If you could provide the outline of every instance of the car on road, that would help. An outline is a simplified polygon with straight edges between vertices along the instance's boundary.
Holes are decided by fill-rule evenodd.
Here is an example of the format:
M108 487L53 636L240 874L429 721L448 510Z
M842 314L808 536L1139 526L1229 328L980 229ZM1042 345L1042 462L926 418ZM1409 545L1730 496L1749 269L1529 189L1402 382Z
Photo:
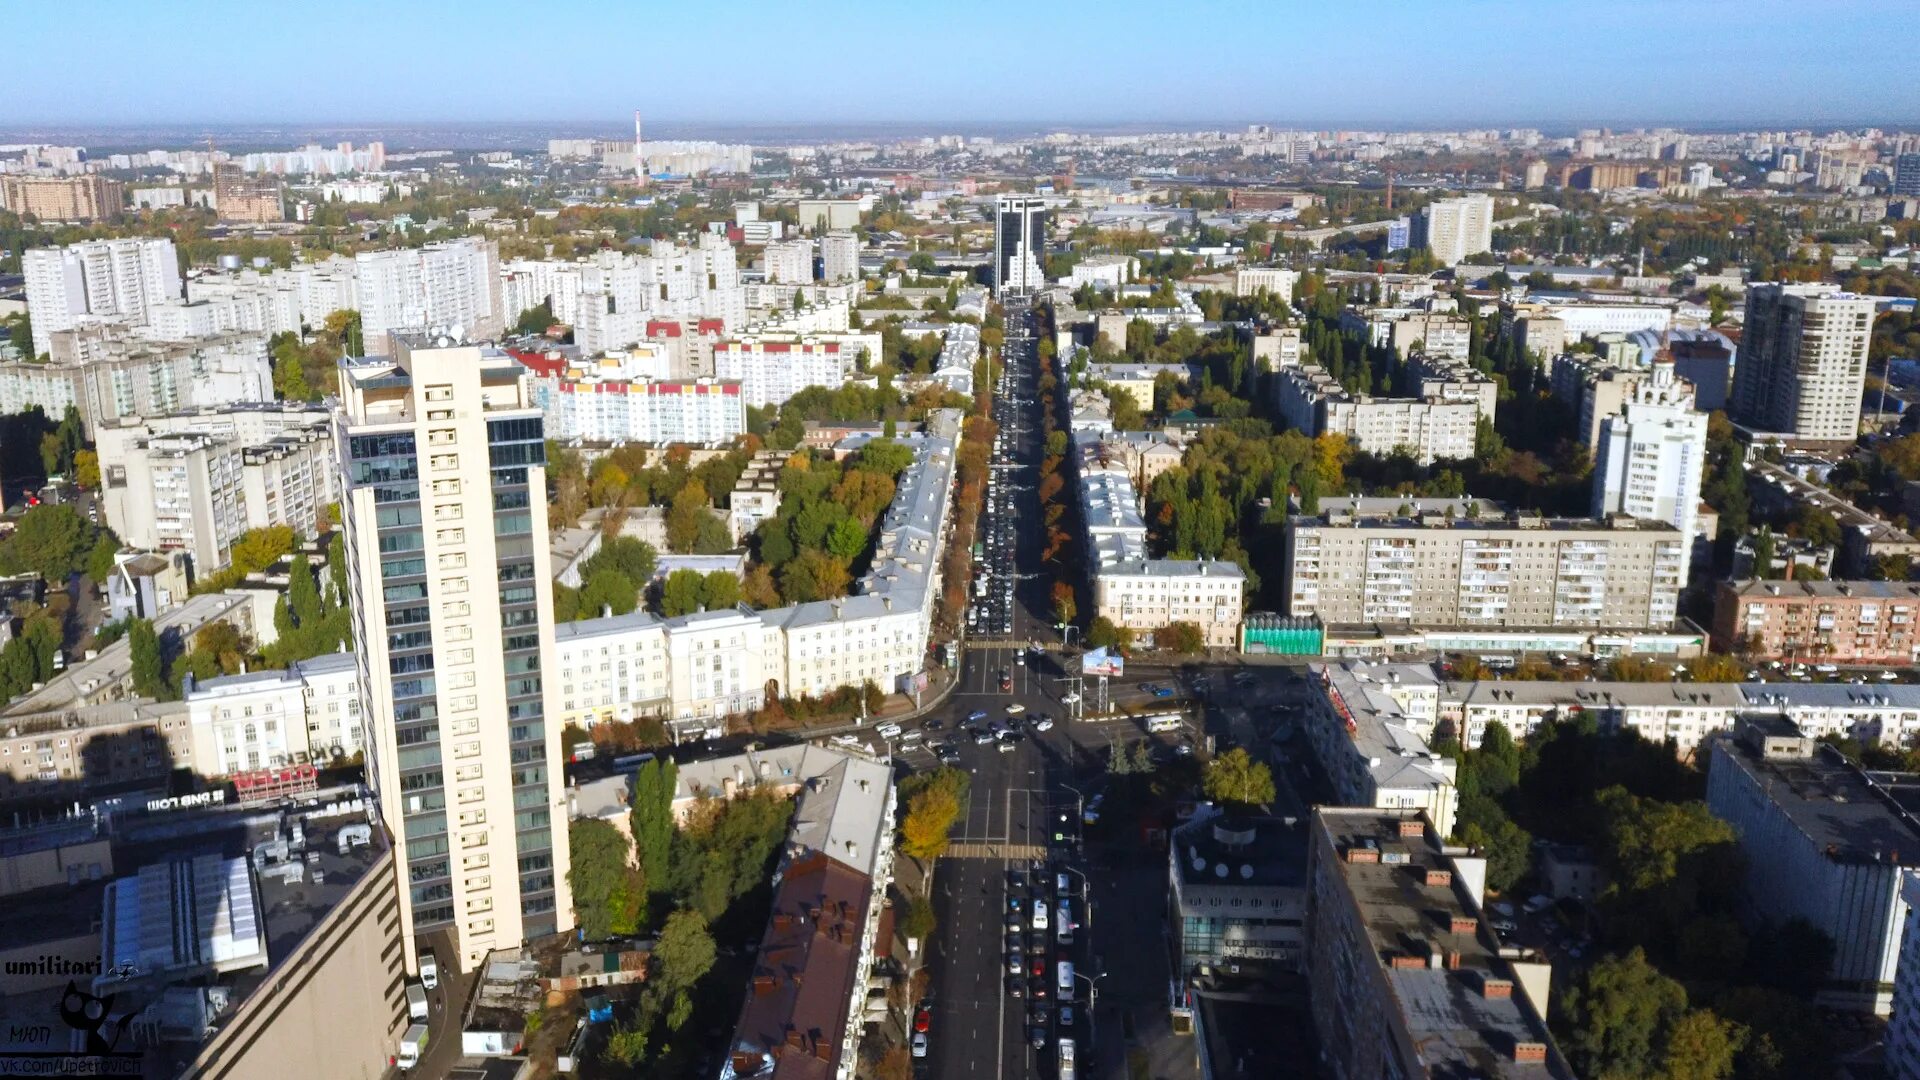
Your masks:
M1024 927L1025 922L1018 911L1010 911L1006 917L1006 926L1010 929L1020 929Z
M1051 730L1054 725L1053 720L1044 716L1040 716L1033 721L1032 726L1033 730L1040 732L1045 732Z
M1093 825L1098 824L1104 793L1097 793L1084 806L1082 815L1083 823L1087 825Z
M1068 1005L1062 1005L1059 1010L1057 1018L1058 1026L1063 1034L1070 1033L1073 1029L1076 1017L1073 1008Z
M882 737L890 739L898 739L902 734L902 728L896 723L888 722L875 727L875 732Z
M844 746L859 746L859 740L856 736L850 735L833 736L831 740L834 744Z
M1174 690L1169 687L1159 686L1155 685L1151 692L1153 697L1161 699L1168 698L1174 696Z
M1006 958L1007 969L1010 974L1018 974L1022 969L1024 958L1021 953L1009 951Z
M1007 740L1001 740L996 750L1001 753L1011 753L1016 751L1017 747L1015 742Z
M1044 977L1046 973L1046 962L1044 957L1037 955L1031 958L1030 965L1030 973L1033 977L1038 978Z
M1035 1050L1043 1050L1046 1046L1048 1035L1046 1027L1041 1024L1031 1024L1028 1030L1029 1045Z
M922 1060L928 1056L929 1046L929 1038L926 1032L916 1032L913 1037L911 1044L911 1057Z
M977 745L984 745L996 741L996 737L991 731L985 730L979 730L974 735L974 743Z
M925 731L939 731L944 730L944 722L938 719L929 719L922 724Z
M923 1033L929 1031L931 1019L931 1011L929 1006L923 1004L914 1011L913 1030L917 1033Z
M951 766L959 764L961 757L957 750L947 745L942 745L935 752L936 758L942 765Z
M1049 925L1048 907L1043 903L1032 905L1032 925L1034 929L1043 931L1048 929Z
M1005 981L1007 995L1016 998L1025 998L1026 980L1018 975L1008 975Z
M1047 978L1043 975L1038 977L1031 978L1028 983L1028 992L1034 1000L1047 999L1050 995L1050 988Z
M1026 884L1025 872L1017 868L1007 870L1007 885L1009 889L1023 889Z
M1022 714L1026 711L1026 706L1018 703L1014 703L1005 706L1005 713L1010 716Z
M1024 900L1018 893L1012 893L1006 897L1007 907L1010 912L1018 912L1023 910Z

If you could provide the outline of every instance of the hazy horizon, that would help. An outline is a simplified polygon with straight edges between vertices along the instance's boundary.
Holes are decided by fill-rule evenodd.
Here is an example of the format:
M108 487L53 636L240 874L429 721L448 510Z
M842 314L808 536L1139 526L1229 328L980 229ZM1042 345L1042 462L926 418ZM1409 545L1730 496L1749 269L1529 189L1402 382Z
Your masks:
M892 7L854 0L795 9L747 0L719 18L689 6L630 11L562 0L532 10L491 0L387 5L351 0L301 10L296 39L252 4L206 0L187 9L124 7L111 19L79 18L73 8L37 5L10 11L4 21L17 56L65 56L81 68L55 80L7 75L5 130L252 126L368 130L387 127L528 125L618 135L638 107L662 136L737 128L1053 129L1238 127L1253 121L1302 128L1858 127L1920 120L1920 86L1891 76L1911 66L1900 24L1912 5L1870 0L1806 4L1777 0L1711 0L1681 5L1641 0L1575 6L1463 0L1458 3L1344 8L1276 3L1255 7L1200 0L1177 12L1131 0L1037 8L995 0L955 10Z

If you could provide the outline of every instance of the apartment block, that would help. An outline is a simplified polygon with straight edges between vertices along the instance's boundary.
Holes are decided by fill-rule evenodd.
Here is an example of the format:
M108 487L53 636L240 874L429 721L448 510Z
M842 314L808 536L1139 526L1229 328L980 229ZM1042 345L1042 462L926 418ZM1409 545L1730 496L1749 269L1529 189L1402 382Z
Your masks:
M1703 559L1714 538L1701 536L1697 525L1707 450L1708 415L1696 410L1692 386L1676 377L1673 363L1662 355L1623 405L1621 413L1603 418L1593 472L1591 515L1598 520L1614 513L1669 523L1692 542Z
M1501 944L1484 912L1485 859L1446 843L1437 825L1418 811L1316 807L1310 827L1308 995L1327 1068L1338 1080L1372 1080L1383 1077L1575 1078L1544 1021L1552 973L1546 962L1520 958Z
M24 252L21 260L35 355L52 354L54 333L89 323L110 322L137 324L145 322L149 308L178 298L182 294L177 252L170 238L127 238L83 242L59 248L33 248Z
M195 572L203 575L226 565L232 542L248 529L287 525L305 540L317 537L325 509L339 498L340 488L331 429L324 409L262 407L178 413L141 421L127 420L97 430L106 521L124 543L145 550L189 553Z
M1644 376L1642 370L1619 367L1591 353L1562 353L1554 357L1550 370L1550 386L1553 395L1577 413L1577 430L1585 439L1590 453L1598 453L1603 425L1608 417L1619 415L1637 390Z
M103 220L120 214L125 207L125 191L121 183L96 175L69 177L43 177L0 175L0 208L24 217L31 216L43 222L85 222Z
M1762 720L1742 723L1736 735L1713 740L1705 796L1710 811L1733 827L1745 859L1743 919L1756 926L1803 918L1830 937L1835 948L1826 983L1816 989L1815 1000L1829 1007L1889 1014L1907 909L1902 893L1904 870L1920 864L1920 826L1908 808L1913 778L1907 774L1870 775L1789 723Z
M1564 352L1568 343L1567 331L1565 322L1553 316L1544 314L1530 314L1514 319L1513 332L1526 351L1543 361Z
M1464 364L1470 359L1472 322L1456 313L1434 311L1418 311L1394 320L1391 325L1389 344L1403 357L1411 357L1416 352Z
M51 417L61 417L69 406L77 409L91 438L101 425L123 418L136 418L193 409L273 400L271 369L265 338L254 334L230 334L184 342L148 342L131 339L120 333L90 339L73 361L59 358L71 352L65 345L82 332L66 331L55 336L55 361L45 364L22 362L0 363L0 412L18 412L35 405Z
M269 174L248 174L236 165L216 164L214 168L214 207L219 222L246 224L270 224L284 220L283 185L279 177Z
M1745 295L1745 314L1729 406L1731 420L1759 432L1780 435L1795 441L1821 443L1852 442L1858 433L1865 373L1876 302L1873 297L1852 294L1828 284L1771 284L1750 286Z
M355 271L365 350L370 355L382 355L391 349L390 335L395 331L426 328L459 329L461 333L478 341L499 337L507 325L499 269L498 245L494 241L464 238L414 248L361 252L355 256Z
M1302 721L1308 740L1341 805L1382 808L1408 807L1423 810L1445 835L1452 832L1458 805L1457 762L1432 750L1430 740L1440 711L1441 685L1429 665L1348 663L1311 664Z
M851 1080L856 1074L869 982L878 955L893 861L893 788L887 767L862 756L809 749L793 772L797 791L793 825L780 857L770 917L757 951L752 975L720 1073L728 1077L802 1076ZM746 758L702 763L723 770L716 795L771 785L753 776L760 755L750 754ZM708 779L695 768L693 781Z
M765 277L768 282L782 284L806 284L815 281L814 264L814 246L812 240L796 239L789 241L779 241L768 244L763 253Z
M387 829L406 844L398 873L409 971L417 968L413 942L424 931L444 930L468 968L490 951L571 927L564 803L556 689L549 681L555 660L545 487L544 430L525 370L512 358L442 336L391 334L392 355L342 361L335 440L346 476L342 508L371 778Z
M1449 507L1425 500L1385 498L1323 501L1319 517L1293 516L1287 524L1285 562L1289 616L1319 616L1327 625L1398 624L1500 628L1590 627L1615 629L1666 628L1673 624L1689 558L1689 540L1668 524L1617 516L1609 520L1549 519L1520 513L1492 520L1449 513Z
M1916 634L1916 618L1920 618L1920 584L1869 580L1777 581L1755 580L1720 584L1717 594L1712 629L1716 649L1749 652L1757 658L1799 660L1803 662L1906 665L1920 662L1920 634Z
M1196 624L1210 648L1228 648L1236 646L1245 599L1245 574L1236 563L1218 560L1132 559L1101 566L1093 578L1096 616L1108 618L1116 625L1146 636L1175 622Z
M1138 259L1128 255L1094 255L1076 262L1062 283L1067 289L1076 291L1087 286L1116 295L1122 286L1131 282L1138 275Z
M940 583L940 559L949 529L958 412L942 410L930 418L929 428L949 433L911 440L915 455L879 525L872 565L849 597L754 612L745 608L709 611L662 619L643 613L579 622L557 630L555 660L546 670L558 691L558 703L548 714L586 727L603 720L658 716L683 735L719 734L726 718L763 708L769 694L822 696L840 688L871 683L887 691L906 691L926 665Z
M1413 246L1426 247L1441 265L1453 266L1472 255L1490 250L1494 205L1492 197L1485 194L1473 194L1455 198L1436 200L1425 207L1414 217L1411 241Z
M830 232L819 239L823 279L831 284L858 280L861 276L860 263L861 242L853 232Z
M664 377L673 364L672 350L656 342L645 342L589 362L559 354L509 353L534 375L534 399L543 411L550 439L622 442L713 444L728 442L747 430L741 383L708 378L672 379Z
M192 768L201 776L222 777L244 772L309 764L324 766L342 762L365 749L358 667L352 654L339 652L297 662L282 670L266 670L187 682L184 690L193 746Z
M801 390L810 386L837 388L845 383L853 369L851 350L843 350L839 342L804 339L797 341L764 340L752 337L718 343L714 348L715 374L721 379L738 381L745 406L763 407L782 404Z
M1472 458L1481 406L1477 389L1470 398L1380 398L1351 394L1319 365L1310 363L1280 369L1274 378L1277 409L1291 427L1313 436L1330 433L1345 436L1357 450L1384 456L1404 448L1424 465L1436 460Z
M1247 267L1234 270L1234 292L1236 296L1251 296L1265 292L1288 303L1292 302L1300 273L1290 269L1271 267Z

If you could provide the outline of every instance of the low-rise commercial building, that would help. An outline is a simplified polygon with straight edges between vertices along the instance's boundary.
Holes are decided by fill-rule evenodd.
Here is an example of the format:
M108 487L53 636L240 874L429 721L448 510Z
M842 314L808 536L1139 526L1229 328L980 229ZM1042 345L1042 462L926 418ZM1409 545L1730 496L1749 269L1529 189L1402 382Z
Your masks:
M1240 970L1243 965L1298 972L1305 966L1307 895L1306 883L1307 837L1304 824L1274 818L1233 816L1207 805L1171 834L1168 853L1170 892L1169 911L1179 943L1179 978L1206 976L1217 970Z
M1131 631L1144 640L1175 623L1196 625L1209 648L1230 648L1236 646L1245 599L1245 572L1235 563L1218 560L1131 559L1100 566L1094 576L1095 614Z
M1499 943L1483 913L1485 859L1446 845L1434 823L1418 811L1320 807L1311 825L1309 999L1325 1062L1338 1080L1372 1080L1382 1077L1574 1078L1575 1073L1562 1057L1544 1021L1552 974L1547 964Z
M1809 482L1783 466L1757 457L1747 462L1748 488L1758 509L1766 512L1793 511L1806 506L1832 515L1840 526L1841 542L1837 570L1848 577L1863 577L1874 571L1879 559L1904 556L1910 559L1920 557L1920 538L1849 502L1822 486Z
M1323 501L1319 516L1296 515L1288 519L1285 544L1287 615L1317 616L1330 625L1393 624L1434 627L1542 628L1590 627L1620 630L1670 627L1674 623L1689 556L1687 541L1671 525L1618 516L1606 521L1543 518L1519 513L1492 520L1461 512L1443 500L1386 498Z
M1744 722L1737 735L1714 740L1707 782L1707 805L1737 834L1746 863L1742 912L1749 923L1778 925L1794 918L1804 919L1831 938L1835 950L1826 982L1816 990L1816 1000L1833 1007L1889 1013L1908 905L1902 895L1903 869L1920 865L1920 823L1907 808L1915 790L1911 775L1871 776L1787 722Z

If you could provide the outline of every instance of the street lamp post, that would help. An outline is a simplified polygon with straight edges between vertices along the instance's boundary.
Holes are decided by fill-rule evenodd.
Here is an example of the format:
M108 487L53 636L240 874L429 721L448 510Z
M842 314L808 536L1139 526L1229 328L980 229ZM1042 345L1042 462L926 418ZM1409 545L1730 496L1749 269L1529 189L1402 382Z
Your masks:
M1097 981L1107 976L1105 972L1095 976L1089 976L1082 972L1075 971L1075 979L1086 981L1088 988L1088 1002L1086 1010L1088 1018L1089 1036L1088 1042L1090 1050L1097 1052Z

